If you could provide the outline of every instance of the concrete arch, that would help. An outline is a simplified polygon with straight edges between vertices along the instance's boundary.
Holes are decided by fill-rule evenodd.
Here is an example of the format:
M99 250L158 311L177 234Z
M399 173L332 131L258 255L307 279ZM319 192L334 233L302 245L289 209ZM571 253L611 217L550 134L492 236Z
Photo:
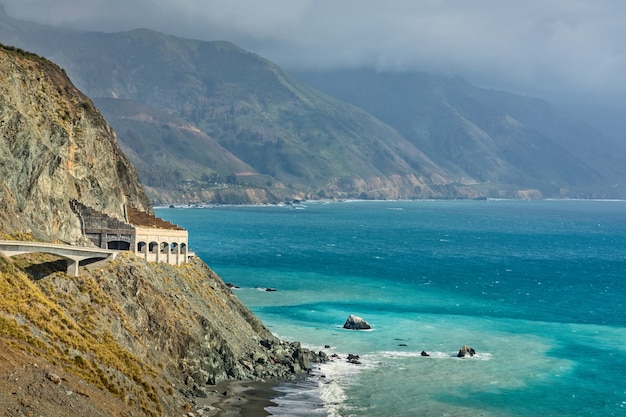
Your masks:
M137 241L136 253L146 253L147 251L147 243L143 241L139 241L138 243Z
M148 246L148 252L152 254L157 253L158 253L159 243L155 241L151 241Z
M147 247L145 251L141 251L138 245L136 254L150 262L161 262L173 265L180 265L186 262L189 255L187 247L187 232L178 230L174 231L168 230L137 228L137 240L144 243Z
M193 252L188 252L188 233L183 228L150 214L136 209L131 206L125 206L124 219L115 218L85 205L76 200L71 200L70 205L80 220L84 236L91 240L96 246L113 250L130 250L138 256L151 262L164 262L177 265L187 262L188 257L194 256Z
M169 244L166 242L160 242L159 245L159 249L156 256L156 262L164 262L169 263L170 252L169 249Z
M178 254L179 252L179 244L176 242L172 242L170 245L170 249L172 254Z

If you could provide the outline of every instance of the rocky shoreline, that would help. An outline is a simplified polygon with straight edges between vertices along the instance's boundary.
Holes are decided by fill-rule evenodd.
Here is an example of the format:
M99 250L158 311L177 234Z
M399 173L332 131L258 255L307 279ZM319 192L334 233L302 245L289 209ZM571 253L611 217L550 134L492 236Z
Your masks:
M246 370L250 371L251 375L240 380L227 379L217 382L214 376L196 369L192 375L187 375L185 379L185 386L179 390L188 398L206 398L214 396L216 390L220 392L219 388L220 384L251 384L255 383L275 385L284 382L294 381L305 376L312 368L312 364L319 363L324 363L328 361L327 355L321 351L317 353L307 349L302 348L300 342L289 342L278 339L262 339L259 344L263 349L250 353L248 357L241 362Z

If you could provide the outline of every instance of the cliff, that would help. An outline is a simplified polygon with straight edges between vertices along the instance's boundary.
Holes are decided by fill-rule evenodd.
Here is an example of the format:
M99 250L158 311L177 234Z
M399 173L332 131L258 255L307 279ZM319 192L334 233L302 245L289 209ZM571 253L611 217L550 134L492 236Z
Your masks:
M279 341L237 298L215 273L197 258L182 266L149 263L130 253L120 253L115 261L81 266L79 277L70 277L65 271L64 259L40 253L0 259L0 416L37 415L56 416L77 415L103 416L180 415L190 411L195 397L205 397L213 384L226 380L276 380L290 378L307 369L316 357L298 344ZM78 220L68 204L71 198L120 218L125 203L150 212L152 210L133 168L117 146L114 133L88 98L75 89L61 68L37 56L9 48L0 48L0 229L3 239L23 238L84 244Z
M38 238L48 240L55 239L71 243L81 240L80 223L69 207L69 200L75 199L115 217L122 217L124 203L146 211L151 211L150 203L138 181L136 172L131 163L120 150L114 133L91 101L74 87L65 73L54 63L18 50L3 47L0 51L0 164L0 214L4 232L27 232Z

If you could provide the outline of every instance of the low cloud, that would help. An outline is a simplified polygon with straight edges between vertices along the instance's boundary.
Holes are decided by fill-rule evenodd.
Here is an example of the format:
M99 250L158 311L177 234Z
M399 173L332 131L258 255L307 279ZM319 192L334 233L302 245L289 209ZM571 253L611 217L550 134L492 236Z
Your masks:
M601 93L611 91L626 92L626 43L626 1L553 0L529 0L517 2L502 0L419 0L396 0L384 3L376 0L232 0L1 0L11 16L62 26L103 31L118 31L144 27L179 36L208 40L228 40L286 67L296 69L368 66L381 70L438 70L461 75L482 85L528 93L572 91Z

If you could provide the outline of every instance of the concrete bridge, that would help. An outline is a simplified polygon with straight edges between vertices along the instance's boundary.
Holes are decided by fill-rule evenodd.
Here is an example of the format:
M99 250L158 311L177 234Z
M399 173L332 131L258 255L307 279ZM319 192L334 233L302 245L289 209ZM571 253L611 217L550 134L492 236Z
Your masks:
M36 242L0 240L0 252L8 257L29 253L38 252L51 254L59 256L63 258L67 261L67 273L74 277L78 276L78 269L81 261L107 259L114 259L119 251L98 248L84 247L56 244Z

